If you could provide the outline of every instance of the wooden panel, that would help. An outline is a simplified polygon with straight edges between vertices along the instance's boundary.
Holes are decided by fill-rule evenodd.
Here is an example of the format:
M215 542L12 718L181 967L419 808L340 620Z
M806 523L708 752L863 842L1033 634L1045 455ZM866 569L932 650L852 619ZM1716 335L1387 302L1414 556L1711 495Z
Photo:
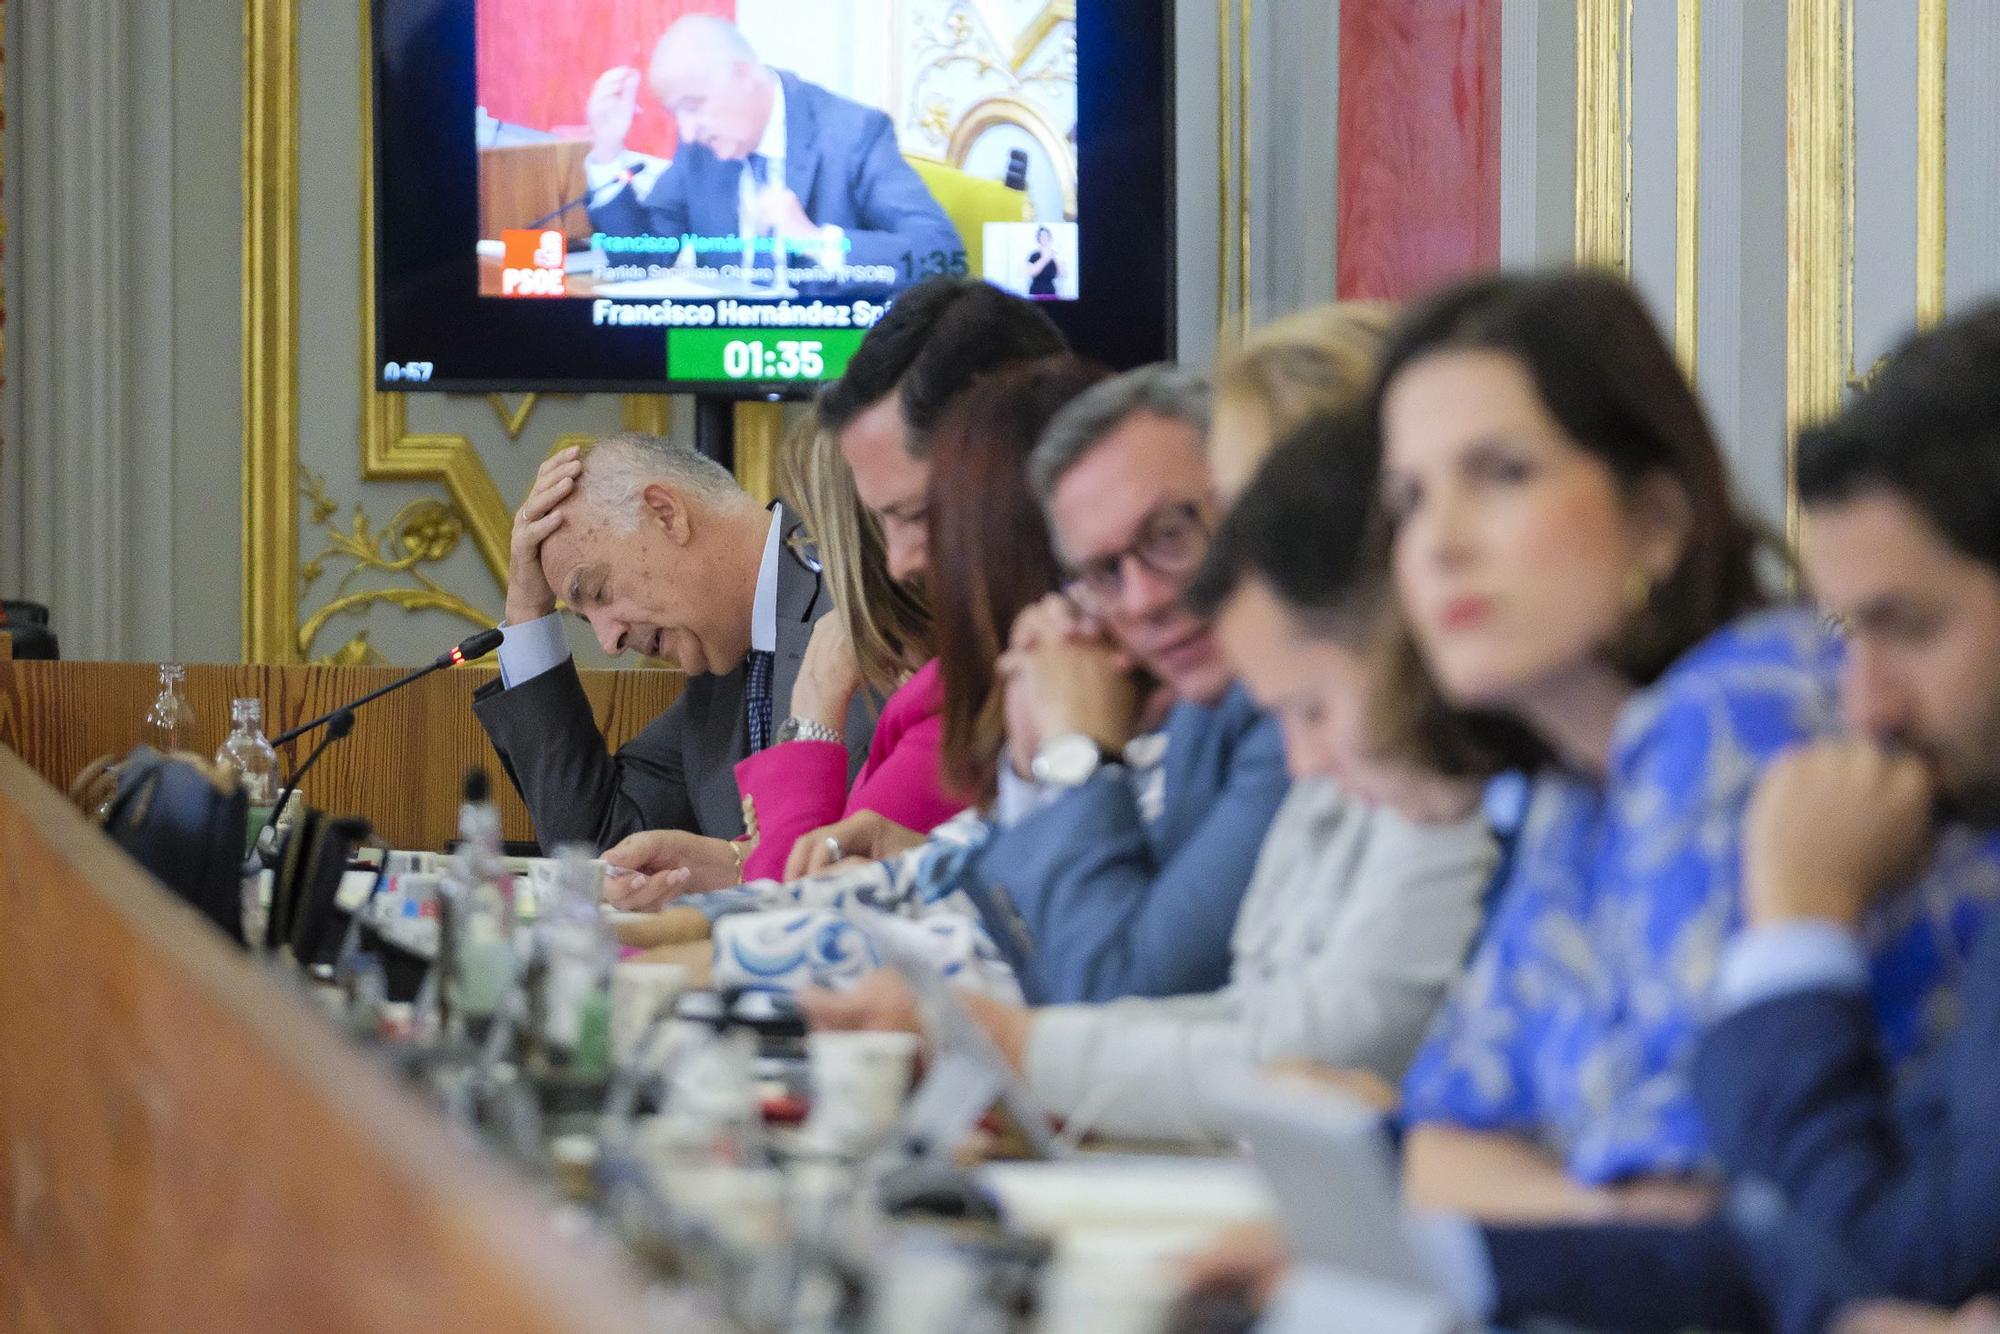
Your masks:
M479 179L481 238L498 239L502 230L526 227L584 193L586 182L583 163L589 149L588 142L563 140L481 149ZM593 231L587 209L579 204L556 222L572 240L587 243Z
M1449 279L1496 264L1499 252L1500 0L1341 0L1339 42L1337 289L1340 299L1408 300Z
M511 839L532 839L532 825L471 709L471 692L494 675L494 668L469 666L435 674L359 710L353 733L331 747L303 784L308 801L323 810L364 815L393 847L436 848L455 835L458 794L464 772L476 764L489 770L499 794L505 835ZM51 784L64 789L89 761L104 754L122 754L140 741L143 719L158 690L157 664L139 663L0 661L0 743L11 747ZM198 719L194 750L212 755L228 732L231 699L255 696L263 701L266 732L273 735L396 678L399 669L194 663L188 667L186 693ZM621 744L667 709L682 689L683 675L669 670L583 671L581 676L596 718L611 745ZM286 763L303 761L314 741L309 736L291 746Z
M556 1331L648 1328L637 1277L617 1256L558 1237L548 1202L449 1135L437 1116L152 881L7 750L0 749L0 1087L0 1309L24 1328L69 1331L201 1330L206 1331Z

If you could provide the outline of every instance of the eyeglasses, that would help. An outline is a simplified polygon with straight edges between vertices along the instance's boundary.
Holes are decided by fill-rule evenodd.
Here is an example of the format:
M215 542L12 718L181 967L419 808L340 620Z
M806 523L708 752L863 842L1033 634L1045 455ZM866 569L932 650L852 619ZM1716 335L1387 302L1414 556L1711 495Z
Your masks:
M1124 549L1092 559L1072 569L1065 592L1085 610L1098 615L1115 606L1123 587L1125 561L1132 557L1158 576L1173 578L1191 573L1205 556L1211 529L1202 502L1192 501L1160 507L1146 517L1135 540Z

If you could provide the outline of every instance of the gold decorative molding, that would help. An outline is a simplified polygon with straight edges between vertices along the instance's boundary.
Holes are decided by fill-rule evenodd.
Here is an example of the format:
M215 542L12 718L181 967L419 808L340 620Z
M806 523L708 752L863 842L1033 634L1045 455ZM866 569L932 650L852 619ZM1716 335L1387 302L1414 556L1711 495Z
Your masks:
M1013 69L1018 72L1063 22L1074 24L1076 17L1076 7L1073 0L1053 0L1025 27L1016 39L1012 59ZM992 26L990 15L987 22Z
M1251 268L1251 57L1252 0L1217 0L1218 95L1218 345L1226 348L1247 333L1252 319Z
M409 611L438 610L484 628L496 619L443 586L422 568L448 559L466 531L462 516L450 506L431 497L408 502L379 530L373 525L358 502L345 528L334 521L338 506L328 493L323 479L302 468L301 492L311 505L311 521L326 537L321 549L300 567L301 587L309 587L326 575L329 560L351 562L335 585L331 599L300 624L296 641L298 655L313 662L350 663L380 661L363 628L332 654L314 656L312 650L319 633L334 617L384 603ZM352 586L364 573L411 581L393 586L356 589Z
M659 436L670 434L671 404L665 395L630 395L625 397L621 410L621 429Z
M1674 335L1677 355L1690 379L1696 376L1698 363L1699 233L1701 54L1702 0L1680 0L1677 16L1676 71L1676 237Z
M510 407L503 393L488 393L486 398L498 418L510 441L517 440L538 403L540 395L534 392L525 393L518 404ZM370 371L371 377L373 372L371 363Z
M1946 264L1946 71L1948 0L1919 0L1918 17L1917 118L1917 318L1920 327L1928 327L1942 318L1944 312Z
M241 361L243 408L242 655L249 662L281 663L297 661L294 633L297 606L298 308L299 259L297 221L298 117L297 0L244 0L242 330Z
M1847 0L1788 0L1787 85L1787 537L1796 549L1800 519L1796 490L1796 442L1799 429L1836 413L1851 360L1852 156L1852 14Z
M1577 0L1575 251L1578 265L1609 267L1622 274L1630 274L1630 192L1631 0Z
M980 99L968 108L951 135L945 150L945 159L949 165L962 170L974 146L982 135L997 125L1012 125L1028 133L1041 148L1058 177L1066 217L1073 220L1078 217L1078 182L1063 134L1050 124L1043 112L1024 99L1013 94L997 94Z
M735 471L743 487L761 503L767 504L776 496L779 453L785 430L784 411L781 403L745 401L736 404L734 410L734 431Z
M1247 334L1253 319L1251 284L1252 254L1251 202L1252 197L1251 112L1251 82L1253 72L1251 46L1253 0L1238 0L1237 50L1239 67L1237 80L1238 186L1236 225L1238 234L1239 292L1238 328Z

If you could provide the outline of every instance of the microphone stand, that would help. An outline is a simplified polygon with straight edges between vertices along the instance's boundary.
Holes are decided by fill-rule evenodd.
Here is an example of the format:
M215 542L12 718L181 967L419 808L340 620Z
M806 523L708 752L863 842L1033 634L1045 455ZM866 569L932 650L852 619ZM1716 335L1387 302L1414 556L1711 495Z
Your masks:
M283 732L271 742L274 749L287 745L314 729L325 726L327 733L294 772L273 809L269 828L274 830L279 816L303 777L331 744L349 733L355 724L355 709L437 671L488 655L498 648L504 637L502 630L495 628L476 632L432 661L350 702ZM264 847L261 835L258 848ZM274 849L276 834L272 835Z
M447 654L438 654L438 658L400 676L385 686L378 686L363 696L324 713L272 738L272 748L287 746L314 728L321 728L342 714L351 714L363 704L371 704L392 690L400 690L415 680L423 680L433 672L437 672L483 654L462 654L455 648Z
M548 225L581 204L594 209L602 202L600 194L605 200L615 196L616 190L630 183L639 175L637 168L628 167L615 177L596 187L591 188L553 211L527 224L525 230L536 230Z
M348 735L355 723L354 706L346 706L334 711L326 720L326 731L304 761L293 772L287 784L280 794L272 810L271 823L275 824L303 777L313 766L332 743Z

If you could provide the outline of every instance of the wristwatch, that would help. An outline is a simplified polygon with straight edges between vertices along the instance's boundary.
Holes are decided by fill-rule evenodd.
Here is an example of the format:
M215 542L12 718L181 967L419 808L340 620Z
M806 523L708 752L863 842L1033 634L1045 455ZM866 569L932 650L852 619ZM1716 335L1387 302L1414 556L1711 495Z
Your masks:
M845 742L841 733L817 721L793 715L786 718L777 728L772 744L776 745L799 740L808 740L832 742L838 744Z
M1037 749L1031 763L1031 775L1038 783L1060 787L1076 787L1087 781L1103 766L1123 763L1122 757L1084 733L1067 733L1045 740Z

